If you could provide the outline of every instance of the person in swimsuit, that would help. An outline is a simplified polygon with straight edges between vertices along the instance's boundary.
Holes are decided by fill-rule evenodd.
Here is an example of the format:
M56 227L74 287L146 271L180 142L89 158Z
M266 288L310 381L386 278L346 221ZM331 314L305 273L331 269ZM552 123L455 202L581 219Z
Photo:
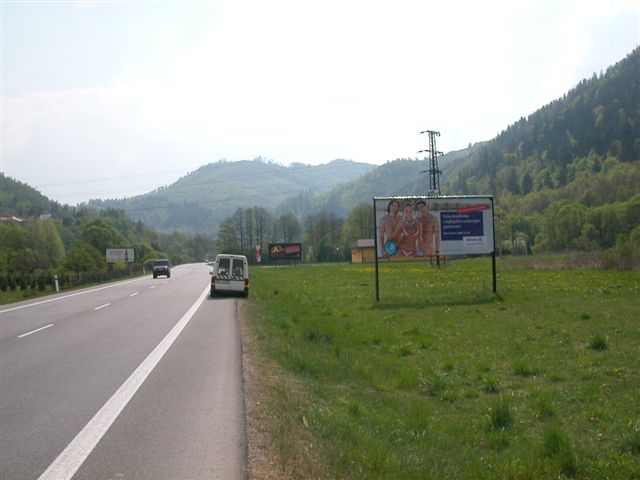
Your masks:
M422 230L422 242L420 246L422 254L426 256L438 255L440 250L440 237L438 220L431 214L425 201L421 200L416 203L416 208L420 214L419 222Z
M422 230L418 221L414 216L414 208L410 203L404 206L404 219L396 228L394 235L394 239L398 245L398 250L399 254L409 257L410 256L418 256L418 246L422 244Z
M391 256L395 255L397 249L397 245L393 240L393 236L396 229L397 225L401 223L402 219L399 214L400 208L400 204L398 200L391 200L388 205L387 210L387 215L381 218L379 233L379 245L383 256Z

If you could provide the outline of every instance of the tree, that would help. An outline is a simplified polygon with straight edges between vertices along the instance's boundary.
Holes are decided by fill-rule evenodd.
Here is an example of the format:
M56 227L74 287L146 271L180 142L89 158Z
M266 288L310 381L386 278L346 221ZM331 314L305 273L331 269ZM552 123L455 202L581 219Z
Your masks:
M340 246L340 237L343 220L332 213L321 212L321 213L307 217L305 224L305 242L309 247L310 257L317 262L335 261L341 259Z
M35 272L36 269L40 267L39 254L30 248L22 248L24 249L15 250L10 254L9 263L9 270L14 273L27 273L31 274Z
M64 248L62 240L57 228L56 223L52 220L36 220L30 228L28 234L28 243L31 249L36 252L39 262L39 267L43 269L50 269L58 267L62 262L64 258Z
M262 247L264 243L269 241L271 236L270 233L272 230L273 219L264 208L255 206L257 207L253 207L253 217L255 224L256 245L261 245Z
M227 253L241 253L241 249L239 235L238 235L233 217L229 217L220 224L218 231L218 235L216 245L219 251Z
M106 248L119 248L128 246L130 244L123 235L117 230L104 218L96 218L89 221L84 227L82 233L82 240L88 243L101 253L106 254Z
M361 203L349 212L343 227L343 235L344 243L350 245L358 239L366 239L373 238L375 232L373 206L372 204L365 203Z
M289 214L283 215L276 220L276 225L274 235L274 239L287 243L293 242L299 240L302 232L302 228L296 216L292 213L287 213Z
M522 194L526 195L527 194L532 190L533 186L533 181L529 173L525 171L521 178L520 185L520 189Z
M84 272L101 273L106 270L106 261L105 256L92 246L85 242L77 242L71 249L65 259L64 265L67 270L78 273Z

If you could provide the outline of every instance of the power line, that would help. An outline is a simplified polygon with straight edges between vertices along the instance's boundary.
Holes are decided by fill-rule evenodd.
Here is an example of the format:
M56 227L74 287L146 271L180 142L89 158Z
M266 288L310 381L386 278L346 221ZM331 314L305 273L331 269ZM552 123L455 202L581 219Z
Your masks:
M228 183L233 180L240 181L258 178L265 178L299 174L308 171L312 176L314 172L323 171L329 171L343 167L343 166L330 164L315 166L303 165L305 166L285 167L275 164L272 165L284 169L280 171L240 174L229 174L222 176L218 176L214 179L192 182L185 185L179 183L189 175L184 175L169 186L128 186L123 190L132 191L145 188L151 188L148 192L136 195L138 197L160 192L165 189L171 188L173 193L179 193L191 190L193 187L204 186L214 186L218 184ZM87 194L99 194L119 191L119 189L111 188L104 190L65 192L66 198L83 196ZM94 182L118 180L123 180L141 177L141 175L129 175L131 176L111 177L106 177L103 179L97 179L89 180L89 182ZM136 197L130 197L126 199L107 199L102 201L128 201ZM65 183L56 183L54 184L47 184L47 186L64 186ZM191 175L199 170L217 164L209 164L191 173ZM82 183L81 181L75 181L65 184L67 185ZM231 164L240 162L228 162ZM282 179L286 181L286 176ZM38 188L42 188L41 184Z

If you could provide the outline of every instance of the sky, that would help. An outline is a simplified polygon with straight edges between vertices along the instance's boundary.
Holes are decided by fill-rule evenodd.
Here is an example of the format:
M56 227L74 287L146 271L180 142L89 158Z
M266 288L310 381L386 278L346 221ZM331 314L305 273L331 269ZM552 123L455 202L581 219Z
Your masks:
M566 93L581 80L604 71L640 45L640 0L510 1L339 0L83 1L0 1L0 160L2 173L34 187L58 202L74 205L95 198L122 198L148 192L211 162L249 160L259 157L285 165L295 162L317 165L341 158L378 165L399 158L424 158L418 151L429 147L424 130L439 130L437 149L446 153L494 137L511 124Z

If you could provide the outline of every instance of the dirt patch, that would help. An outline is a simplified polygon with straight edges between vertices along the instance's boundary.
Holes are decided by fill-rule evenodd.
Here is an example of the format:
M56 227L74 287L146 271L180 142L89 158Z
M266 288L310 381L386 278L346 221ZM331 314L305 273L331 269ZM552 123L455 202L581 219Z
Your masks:
M245 305L238 309L238 317L240 322L243 348L242 355L246 418L248 452L247 479L252 480L274 480L279 479L288 480L290 476L283 476L284 472L280 466L279 456L275 440L270 432L272 423L269 419L266 407L267 399L265 392L265 387L272 379L265 376L269 370L265 365L266 360L261 357L258 361L257 339L249 329L247 315L247 309Z
M287 374L283 369L264 354L264 345L265 339L256 334L250 323L256 320L249 315L259 316L260 312L249 302L239 302L238 317L240 321L243 347L243 373L248 447L247 458L247 480L288 480L302 478L324 478L325 467L322 463L322 457L308 414L315 403L299 380Z

